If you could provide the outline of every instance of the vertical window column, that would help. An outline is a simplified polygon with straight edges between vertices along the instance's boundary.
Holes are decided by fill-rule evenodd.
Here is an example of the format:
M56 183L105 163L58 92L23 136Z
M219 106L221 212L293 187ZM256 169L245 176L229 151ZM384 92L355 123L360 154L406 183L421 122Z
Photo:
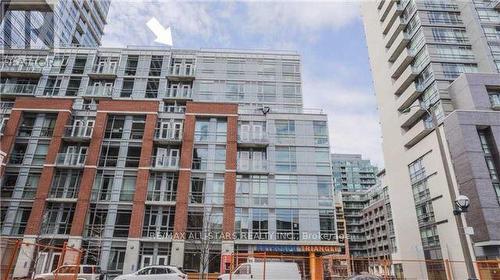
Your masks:
M18 128L20 125L22 117L22 111L18 110L14 110L16 106L15 104L8 121L2 135L0 142L0 177L3 177L5 169L4 164L8 163L7 162L7 154L11 149L15 141L17 133Z
M97 164L99 159L101 146L107 119L107 114L99 112L96 117L92 138L89 147L85 166L81 180L77 203L75 211L75 217L85 217L90 204L89 200L90 200L94 179L97 169ZM70 235L73 236L82 236L84 228L85 222L84 218L73 219Z
M45 160L45 164L42 171L31 213L26 229L25 234L30 235L34 235L38 234L41 226L46 202L52 182L55 168L54 164L55 164L57 154L60 149L65 128L65 126L69 121L72 114L68 111L60 111L58 114L53 135L49 146L47 155ZM72 104L71 102L67 104Z
M129 233L129 238L138 238L142 236L142 226L146 201L149 177L150 173L149 170L153 147L153 141L157 120L157 114L147 114L142 142L141 155L140 153L139 169L137 173L137 178L135 192L133 202L132 214Z

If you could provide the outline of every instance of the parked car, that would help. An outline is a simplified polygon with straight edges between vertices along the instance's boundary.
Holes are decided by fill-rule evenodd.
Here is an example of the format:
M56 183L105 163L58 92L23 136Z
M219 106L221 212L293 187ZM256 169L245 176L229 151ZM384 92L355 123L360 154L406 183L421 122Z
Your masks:
M297 264L293 262L251 262L249 263L244 263L238 266L238 268L231 274L224 274L219 276L217 280L239 280L254 279L277 280L301 280L301 275ZM265 267L265 275L264 272L264 265Z
M141 269L136 272L129 274L122 275L115 278L114 280L186 280L188 279L187 275L182 272L179 268L172 266L163 266L157 265L159 266L148 266Z
M101 272L100 267L96 266L88 265L64 265L60 267L49 273L46 273L35 275L34 280L74 280L76 275L76 280L103 280L104 276Z

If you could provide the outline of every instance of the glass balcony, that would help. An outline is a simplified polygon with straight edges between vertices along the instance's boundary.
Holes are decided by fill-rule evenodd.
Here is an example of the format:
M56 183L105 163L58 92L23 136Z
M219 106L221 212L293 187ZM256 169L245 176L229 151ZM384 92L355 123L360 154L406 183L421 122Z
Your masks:
M37 85L31 84L1 84L0 87L0 93L6 95L12 94L13 95L34 95L37 87Z
M190 88L169 88L164 92L160 92L159 95L160 98L171 99L191 99L192 95L192 89Z
M251 173L267 173L268 171L268 166L267 161L261 160L238 159L237 164L237 170L238 172Z
M265 146L269 144L269 139L267 133L264 132L260 133L240 133L242 132L238 133L238 144L241 146Z
M96 86L89 86L87 89L87 91L85 93L86 96L103 97L111 97L112 95L113 89L112 87Z
M178 169L179 165L179 157L161 155L157 155L152 157L152 168L159 169L173 170Z
M182 140L182 130L180 129L165 129L157 128L155 131L155 135L154 140L162 142L178 142Z
M86 154L68 153L58 153L56 160L56 165L58 166L73 167L83 167L85 163L86 158Z
M22 61L21 58L19 63L2 63L0 67L0 72L2 72L8 74L20 73L21 74L27 75L30 77L39 77L42 75L43 67L40 66L35 63L26 63L26 61Z
M190 64L184 64L182 65L178 64L180 65L175 65L171 66L168 70L167 78L173 80L190 80L194 79L195 75L195 69L194 65Z
M88 75L91 77L100 78L98 77L105 78L116 78L117 67L117 63L100 63L97 65L95 65Z
M14 106L14 102L1 102L0 105L0 113L4 114L8 114L8 113Z
M63 137L67 138L86 139L91 139L93 128L92 126L65 126L65 129Z

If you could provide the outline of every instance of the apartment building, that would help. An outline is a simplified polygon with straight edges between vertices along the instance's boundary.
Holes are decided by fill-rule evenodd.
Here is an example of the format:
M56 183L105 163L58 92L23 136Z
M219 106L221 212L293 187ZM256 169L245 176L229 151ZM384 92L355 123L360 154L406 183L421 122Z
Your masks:
M358 154L331 154L335 191L352 191L365 190L373 186L377 183L376 181L377 167L371 164L370 160L362 159L362 156Z
M494 133L484 137L482 133L492 128L492 122L485 121L485 126L477 124L475 135L458 134L445 127L462 110L483 110L474 107L471 98L451 93L467 91L449 86L458 78L468 80L460 85L470 86L472 92L491 92L491 99L494 104L499 67L499 38L500 21L498 1L418 1L412 0L394 1L365 1L362 6L363 19L382 128L385 163L390 197L398 197L392 202L394 224L398 250L395 258L402 260L414 259L423 261L418 263L402 263L402 272L407 277L442 279L476 277L470 261L476 258L495 258L499 256L499 239L492 232L497 231L500 223L499 205L494 194L497 189L495 176L491 175L496 166L485 160L485 151L481 159L465 158L455 152L461 149L457 144L480 143L479 139L489 139L491 145L498 147L492 140ZM470 213L459 216L453 215L454 201L459 194L467 194L471 197ZM462 173L465 167L482 173L481 185L472 183L470 174ZM495 105L483 104L488 116L494 116ZM456 260L446 272L443 260ZM465 230L466 225L472 226L473 234L469 228L466 235ZM459 119L467 124L472 125L471 120ZM489 149L488 153L496 153L496 149ZM409 205L414 206L414 210L407 210ZM464 97L468 102L460 101Z
M363 226L362 210L367 205L367 190L373 187L377 184L377 167L371 164L370 160L362 159L362 156L358 154L331 154L332 170L335 191L340 194L345 220L345 225L348 236L348 248L349 254L353 257L366 257L365 236Z
M33 1L17 0L7 0L0 3L2 8L0 14L0 47L5 48L50 48L66 46L79 46L96 47L100 45L108 12L110 5L110 0L80 0L76 1L58 0L37 0Z
M1 69L2 127L2 175L1 225L3 238L58 245L68 242L69 247L84 249L83 263L99 265L109 275L128 273L150 264L169 264L182 267L187 271L225 272L230 264L229 254L266 252L271 255L301 256L300 268L305 277L315 278L322 271L317 256L341 252L338 239L326 115L320 110L305 109L302 103L300 57L297 53L232 50L200 50L63 48L53 53L29 50L4 51ZM25 276L29 271L34 249L23 245L14 270L14 276ZM37 272L47 271L59 257L55 252L46 252L44 265L36 266ZM200 254L199 241L208 235L213 241L205 255ZM203 257L211 260L207 268L202 266ZM50 63L18 63L44 60Z

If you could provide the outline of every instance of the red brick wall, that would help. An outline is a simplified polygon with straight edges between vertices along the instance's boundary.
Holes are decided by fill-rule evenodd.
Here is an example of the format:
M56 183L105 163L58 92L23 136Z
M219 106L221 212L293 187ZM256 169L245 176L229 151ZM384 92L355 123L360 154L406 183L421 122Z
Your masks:
M30 235L35 235L39 233L46 202L51 185L55 167L54 166L57 155L61 147L62 140L62 136L64 132L65 126L69 121L71 116L71 113L67 111L63 111L58 113L52 138L48 148L48 151L37 188L35 199L32 206L32 210L26 227L25 234Z
M237 160L237 143L238 121L238 117L234 116L230 116L227 120L228 121L227 130L226 163L226 167L224 191L223 225L223 237L232 237L234 231L235 209L236 176Z

